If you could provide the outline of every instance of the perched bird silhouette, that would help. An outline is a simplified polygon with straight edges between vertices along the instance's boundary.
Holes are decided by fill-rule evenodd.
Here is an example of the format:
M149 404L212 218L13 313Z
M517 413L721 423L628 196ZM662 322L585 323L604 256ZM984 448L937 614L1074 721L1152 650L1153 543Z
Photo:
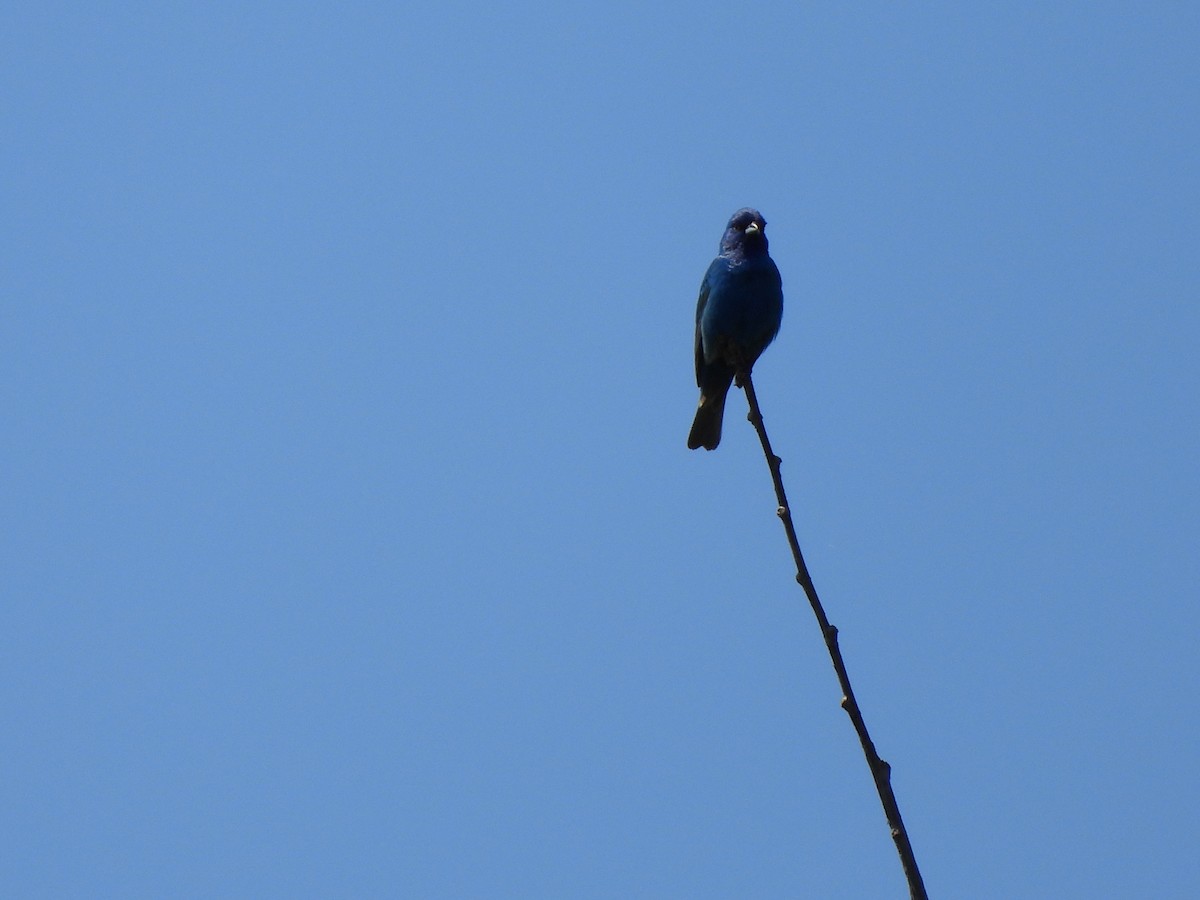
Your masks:
M722 237L719 254L711 263L702 282L696 312L695 351L696 377L700 392L699 404L688 440L688 448L714 450L720 442L725 401L732 381L739 367L748 373L757 359L777 335L781 323L783 304L781 275L769 255L764 219L756 209L744 208L733 214Z

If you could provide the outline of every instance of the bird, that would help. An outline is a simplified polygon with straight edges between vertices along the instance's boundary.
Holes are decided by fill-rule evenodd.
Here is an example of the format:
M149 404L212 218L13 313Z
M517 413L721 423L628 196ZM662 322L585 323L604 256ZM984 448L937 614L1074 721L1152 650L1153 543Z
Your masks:
M754 208L741 208L730 218L720 243L720 252L710 265L701 284L696 312L695 345L695 366L700 398L688 440L688 449L704 448L710 451L719 446L726 397L738 369L748 372L780 330L783 307L782 279L776 264L769 256L764 217Z

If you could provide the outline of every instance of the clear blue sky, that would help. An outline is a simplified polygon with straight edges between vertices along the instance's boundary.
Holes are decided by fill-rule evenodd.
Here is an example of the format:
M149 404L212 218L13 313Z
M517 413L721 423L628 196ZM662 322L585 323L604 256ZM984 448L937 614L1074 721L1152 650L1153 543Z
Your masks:
M897 793L931 894L942 899L1200 896L1200 564L1200 152L1200 11L1189 3L849 4L20 3L0 14L4 138L0 145L0 388L3 392L0 645L0 895L8 897L480 897L877 898L906 896L899 865L813 618L795 584L765 465L736 391L718 452L684 449L696 398L691 359L695 294L730 212L746 204L762 209L787 296L782 333L755 372L806 552Z

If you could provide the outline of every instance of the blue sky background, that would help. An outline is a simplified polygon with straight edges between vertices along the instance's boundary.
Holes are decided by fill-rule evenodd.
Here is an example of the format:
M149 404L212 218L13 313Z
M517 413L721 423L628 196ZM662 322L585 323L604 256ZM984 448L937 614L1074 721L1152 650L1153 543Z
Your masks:
M287 896L876 898L906 896L899 865L817 629L793 576L766 469L736 391L717 453L684 449L695 400L691 347L696 290L732 210L760 207L785 284L784 330L755 373L806 553L895 788L931 895L944 898L1193 897L1200 894L1199 480L1200 8L1188 3L846 4L91 4L11 3L0 17L4 134L0 149L3 602L0 606L0 895L15 897Z

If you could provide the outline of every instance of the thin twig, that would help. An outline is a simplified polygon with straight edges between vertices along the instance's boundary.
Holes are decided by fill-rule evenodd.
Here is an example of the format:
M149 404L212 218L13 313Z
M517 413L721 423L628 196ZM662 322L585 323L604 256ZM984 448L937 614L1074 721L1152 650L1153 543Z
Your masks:
M841 705L848 715L858 736L871 771L913 900L927 900L927 895L890 781L891 766L876 751L854 694L838 644L838 630L828 620L802 555L780 473L781 459L773 453L766 431L749 371L738 371L738 385L745 389L750 411L747 418L755 427L772 475L778 503L777 514L783 523L797 569L796 580L803 588L819 624L843 693Z

